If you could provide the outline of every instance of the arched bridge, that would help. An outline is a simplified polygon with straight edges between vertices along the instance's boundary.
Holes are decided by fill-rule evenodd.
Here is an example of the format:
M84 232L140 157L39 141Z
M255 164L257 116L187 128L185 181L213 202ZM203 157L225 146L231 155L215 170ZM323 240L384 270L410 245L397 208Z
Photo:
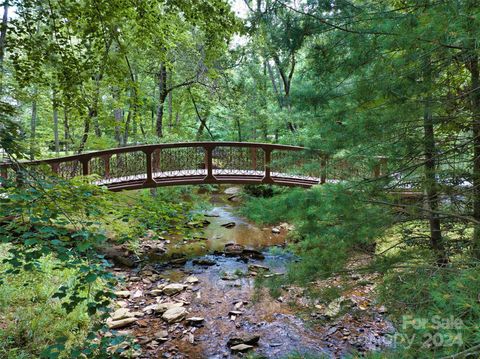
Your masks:
M161 186L227 183L236 184L271 184L307 187L324 183L328 180L339 179L338 171L329 162L327 157L316 151L306 149L302 147L261 143L233 142L192 142L188 143L171 143L131 146L44 160L24 162L15 165L7 163L0 164L0 173L3 178L12 179L21 168L50 168L52 172L61 177L67 179L83 175L96 175L94 183L107 186L112 191L146 188ZM374 175L380 174L380 167L375 167ZM348 170L352 176L352 169Z

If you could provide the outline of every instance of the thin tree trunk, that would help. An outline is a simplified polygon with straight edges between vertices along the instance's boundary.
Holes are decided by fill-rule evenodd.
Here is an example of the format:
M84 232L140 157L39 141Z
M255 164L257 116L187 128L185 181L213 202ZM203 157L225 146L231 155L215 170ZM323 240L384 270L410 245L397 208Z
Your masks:
M53 93L52 103L53 107L53 125L54 139L55 151L57 155L59 154L60 150L59 139L58 118L58 105L55 90Z
M469 68L471 75L471 95L472 117L473 146L474 148L473 171L473 216L475 220L480 221L480 73L478 59L477 55L473 55L473 59L470 59ZM476 224L474 228L472 249L474 256L478 259L480 259L480 225Z
M35 159L35 147L36 137L37 115L37 102L36 98L38 93L36 87L34 90L32 106L31 107L31 111L30 132L30 159L33 160Z
M6 36L7 32L8 14L9 5L8 0L4 1L3 9L3 13L2 22L0 30L0 96L2 95L4 86L3 81L3 77L4 71L3 66L5 54Z
M94 76L95 86L95 92L94 105L95 117L93 117L93 121L94 127L95 136L101 138L102 134L97 114L98 110L98 103L100 95L100 81L103 76L104 75L98 74Z
M168 96L168 116L169 128L171 129L173 126L173 107L172 109L173 103L173 91L169 91ZM170 86L171 88L173 84L172 81L172 72L171 70L168 74L169 87Z
M92 118L94 118L94 114L91 113L91 110L87 118L85 118L84 124L84 128L82 137L78 148L77 153L80 154L84 151L86 143L88 139L90 130L90 123Z
M69 150L69 145L70 135L69 130L68 113L68 109L66 105L64 107L64 136L65 150L65 154L67 154Z
M156 135L161 138L163 135L163 124L164 106L167 95L167 86L166 79L167 73L164 64L162 64L159 73L157 74L157 78L158 82L157 83L159 90L158 104L157 108L156 125Z
M437 187L438 187L436 175L436 149L434 127L431 104L431 95L426 100L423 119L424 135L424 145L425 163L424 167L425 175L425 187L426 197L425 202L427 209L430 231L431 248L435 253L437 263L440 267L449 264L448 256L446 252L442 235L440 218L438 213L439 203L438 192ZM429 84L431 81L431 73L430 62L425 65L425 79Z

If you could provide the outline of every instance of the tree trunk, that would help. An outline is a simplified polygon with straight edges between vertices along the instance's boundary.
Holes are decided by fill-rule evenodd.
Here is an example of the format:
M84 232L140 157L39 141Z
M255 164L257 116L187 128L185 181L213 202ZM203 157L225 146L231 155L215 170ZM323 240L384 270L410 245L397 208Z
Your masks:
M438 212L439 204L438 191L437 189L438 185L436 175L436 149L434 127L431 104L432 102L430 94L426 100L423 119L424 135L424 148L425 162L424 166L425 176L425 180L424 184L426 195L425 203L429 222L431 247L435 254L437 263L440 267L447 265L449 261L445 248L442 235L440 218ZM425 81L431 82L430 62L425 65Z
M473 166L473 216L475 220L480 221L480 76L478 60L478 56L472 55L473 57L468 65L471 75L471 95L472 117L473 146L474 151ZM476 258L480 260L480 225L475 224L474 228L472 248L473 253Z
M163 135L163 125L164 105L167 95L167 84L166 82L167 72L164 64L162 64L159 72L157 75L159 94L157 110L156 123L156 135L161 138Z
M4 71L3 69L3 65L5 54L6 37L7 29L8 17L8 13L9 5L8 0L5 0L3 7L3 13L2 22L0 30L0 96L2 95L4 86L3 81L3 75Z
M37 118L37 103L36 99L37 95L37 89L35 88L33 96L33 100L31 108L31 112L30 131L30 159L33 160L35 159L35 150Z
M59 140L58 123L58 105L55 90L53 93L52 103L53 107L53 125L54 139L55 151L57 155L59 154L60 150Z
M84 128L82 137L77 151L78 154L82 153L85 148L86 143L88 139L90 130L90 126L91 120L96 118L97 116L97 112L96 108L90 108L89 111L87 118L85 118L84 124Z
M65 149L65 153L67 154L69 150L69 145L70 135L69 131L68 114L68 109L66 105L64 107L64 135Z
M168 96L168 112L169 128L171 129L173 126L173 107L172 109L173 103L173 91L169 91ZM172 72L170 71L168 75L168 79L169 85L171 88L173 84L172 81Z

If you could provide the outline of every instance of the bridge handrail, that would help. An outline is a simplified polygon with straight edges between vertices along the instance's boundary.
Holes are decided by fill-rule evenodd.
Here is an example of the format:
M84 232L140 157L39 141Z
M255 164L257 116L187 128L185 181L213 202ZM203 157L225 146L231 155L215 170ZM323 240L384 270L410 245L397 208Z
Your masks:
M259 148L272 150L300 151L307 149L305 147L277 144L250 142L215 142L199 141L197 142L185 142L171 143L149 144L137 145L121 147L105 150L101 150L93 152L72 155L45 159L35 160L20 161L20 165L32 165L49 164L62 162L89 160L94 157L99 157L122 153L140 151L147 153L152 152L158 149L173 148L180 148L203 147L207 149L218 147L240 147ZM12 167L14 163L0 163L0 167Z

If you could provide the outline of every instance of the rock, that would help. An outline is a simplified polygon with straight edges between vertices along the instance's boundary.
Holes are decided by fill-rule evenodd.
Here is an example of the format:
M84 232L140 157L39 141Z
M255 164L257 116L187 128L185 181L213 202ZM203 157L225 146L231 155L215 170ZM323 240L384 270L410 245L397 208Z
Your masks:
M340 311L342 302L346 299L342 296L334 300L328 305L323 314L329 317L333 317L337 315Z
M118 301L114 303L116 304L116 306L123 308L128 306L128 302L126 301Z
M155 337L160 340L164 341L168 340L168 332L165 330L161 330L155 333Z
M122 328L127 326L131 324L136 322L137 320L137 319L133 317L131 318L127 318L119 320L113 321L111 321L107 320L107 324L109 328L109 329L113 329Z
M253 345L257 344L260 338L260 336L256 334L247 334L245 335L232 337L228 340L227 345L230 347L241 344Z
M248 266L248 270L251 271L257 272L260 271L269 271L269 268L265 266L258 264L251 264Z
M224 251L225 255L230 256L238 256L242 255L243 251L244 251L244 247L241 245L233 243L227 243L224 248Z
M150 291L150 294L153 296L158 296L162 294L163 292L163 290L159 289L154 289Z
M271 230L272 233L275 234L279 234L281 233L281 229L278 227L273 227Z
M239 344L234 346L233 345L230 349L233 351L231 352L245 352L253 348L253 346L244 344Z
M134 292L132 296L132 298L139 298L143 296L143 292L140 290L138 290Z
M163 313L162 318L163 319L168 323L176 323L182 321L185 317L187 313L186 309L183 307L174 307L169 309Z
M127 290L123 290L125 291L117 291L113 293L118 297L123 298L129 298L131 294L131 292Z
M227 198L227 199L232 202L240 202L240 197L236 195L232 195Z
M196 277L194 276L190 276L185 279L185 282L190 284L194 284L199 282L199 279Z
M238 187L230 187L226 189L225 189L224 193L230 195L234 195L240 193L241 189Z
M174 266L178 266L183 265L187 262L187 258L185 257L178 257L180 258L175 258L170 260L169 263Z
M224 224L223 224L220 226L227 228L232 228L237 224L234 222L229 222Z
M378 313L383 314L387 312L387 310L385 306L384 305L380 305L382 306L378 307Z
M260 251L250 248L245 248L243 251L242 255L246 256L250 258L263 260L265 257Z
M197 258L199 259L194 259L192 262L193 264L205 266L211 266L216 264L217 263L213 260L206 258Z
M173 283L165 286L162 291L163 291L164 294L169 295L173 295L182 291L185 287L185 285L180 283Z
M158 303L154 309L155 312L159 314L163 313L170 309L180 307L184 306L183 305L183 303L179 302L167 302L163 303Z
M111 315L111 321L116 321L127 318L134 317L134 315L126 308L121 308L117 310Z

